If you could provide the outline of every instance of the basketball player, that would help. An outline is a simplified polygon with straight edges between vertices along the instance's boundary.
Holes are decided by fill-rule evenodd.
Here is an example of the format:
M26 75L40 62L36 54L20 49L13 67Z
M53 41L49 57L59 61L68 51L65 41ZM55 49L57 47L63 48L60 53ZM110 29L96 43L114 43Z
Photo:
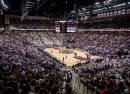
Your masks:
M63 64L64 62L64 56L63 58Z
M67 56L66 54L66 58L67 60Z

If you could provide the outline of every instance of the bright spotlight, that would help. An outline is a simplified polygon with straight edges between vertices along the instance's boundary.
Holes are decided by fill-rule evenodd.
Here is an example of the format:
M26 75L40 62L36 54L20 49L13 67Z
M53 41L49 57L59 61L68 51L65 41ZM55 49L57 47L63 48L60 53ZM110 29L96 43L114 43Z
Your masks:
M97 5L99 5L99 2L94 3Z
M7 9L8 9L8 7L3 0L1 0L3 6Z

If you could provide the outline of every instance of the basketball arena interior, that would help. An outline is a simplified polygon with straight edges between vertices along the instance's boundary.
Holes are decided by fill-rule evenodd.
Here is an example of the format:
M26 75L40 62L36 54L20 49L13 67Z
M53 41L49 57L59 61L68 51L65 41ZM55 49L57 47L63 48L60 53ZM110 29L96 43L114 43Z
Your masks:
M130 94L130 0L0 0L0 94Z

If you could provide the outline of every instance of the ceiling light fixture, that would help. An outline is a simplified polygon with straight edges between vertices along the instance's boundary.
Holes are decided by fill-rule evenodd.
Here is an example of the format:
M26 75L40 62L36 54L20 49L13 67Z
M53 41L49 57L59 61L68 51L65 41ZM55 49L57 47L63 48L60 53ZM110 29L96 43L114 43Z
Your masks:
M8 9L8 6L3 2L5 1L1 0L3 6Z
M99 5L99 2L94 3L97 5Z

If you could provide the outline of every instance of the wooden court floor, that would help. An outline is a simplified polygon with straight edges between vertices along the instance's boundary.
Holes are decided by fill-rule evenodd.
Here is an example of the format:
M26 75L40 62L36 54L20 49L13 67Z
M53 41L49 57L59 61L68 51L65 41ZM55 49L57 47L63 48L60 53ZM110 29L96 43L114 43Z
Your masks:
M60 51L58 50L62 48L57 49L53 48L45 48L46 53L47 52L52 56L61 62L67 65L68 66L72 66L78 63L82 63L83 61L80 60L75 58L74 56L76 55L74 54L75 53L77 53L77 57L78 56L85 58L86 58L86 53L78 50L76 48L75 50L74 48L74 53L70 53L68 54L58 52ZM64 57L64 62L63 60Z

